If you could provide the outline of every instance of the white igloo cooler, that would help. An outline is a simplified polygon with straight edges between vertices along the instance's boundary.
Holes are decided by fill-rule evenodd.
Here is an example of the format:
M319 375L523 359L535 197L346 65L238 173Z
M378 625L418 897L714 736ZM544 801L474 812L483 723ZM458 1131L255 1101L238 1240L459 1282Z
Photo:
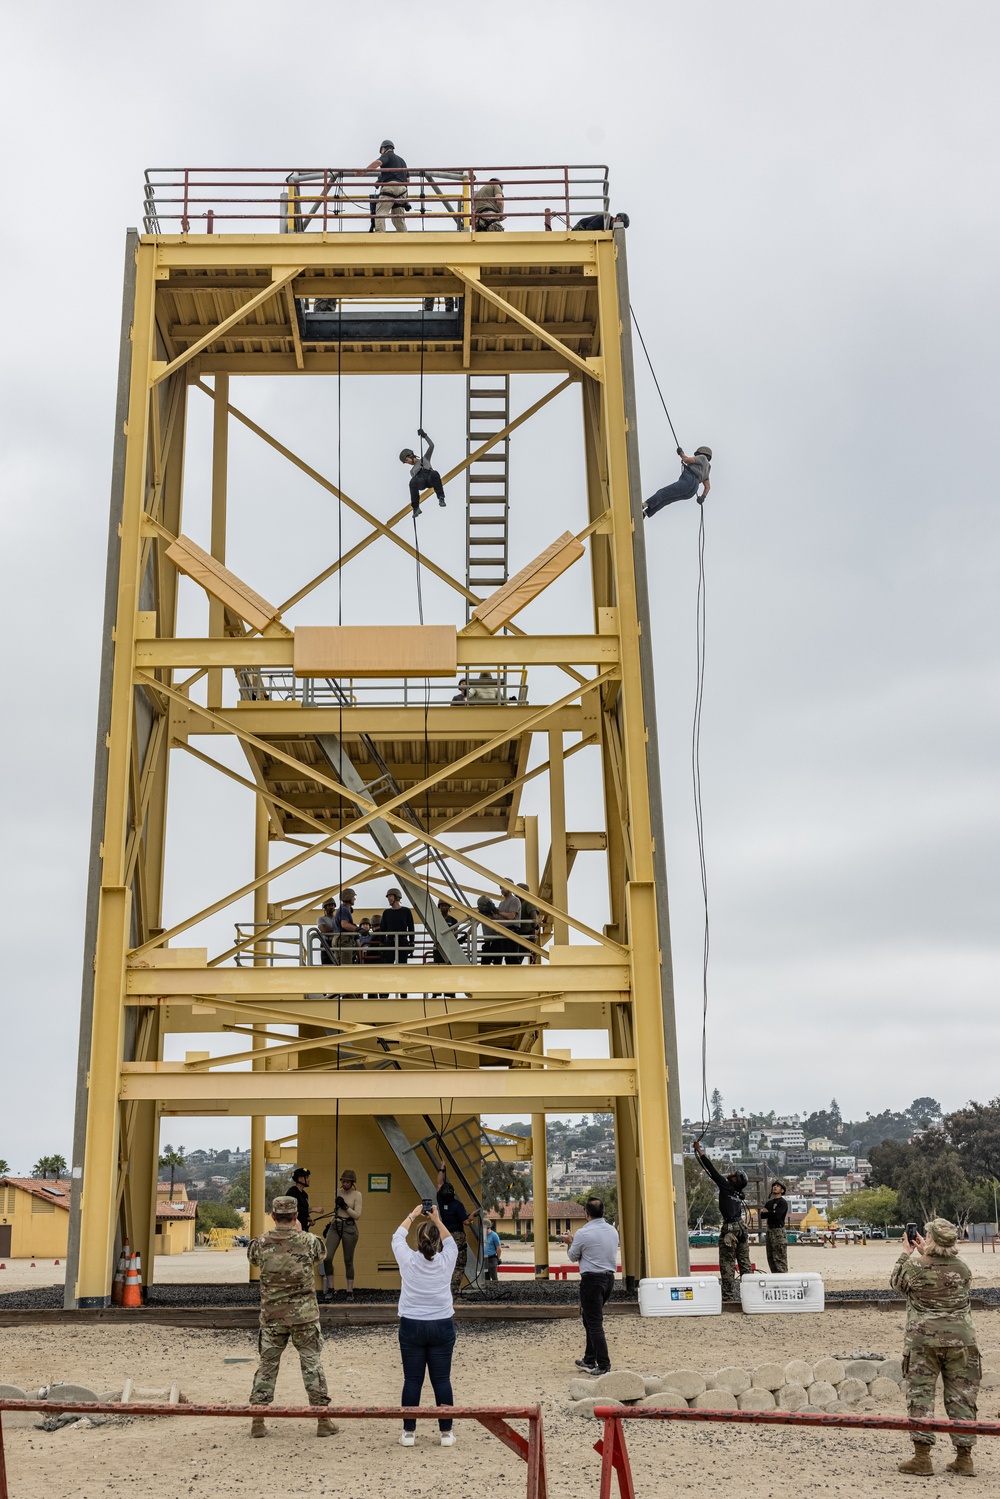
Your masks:
M718 1277L695 1274L687 1277L661 1278L642 1278L639 1283L639 1307L641 1317L722 1315L721 1287Z
M825 1311L825 1295L822 1277L816 1272L778 1274L758 1273L740 1277L740 1295L743 1312L751 1314L772 1313L815 1313Z

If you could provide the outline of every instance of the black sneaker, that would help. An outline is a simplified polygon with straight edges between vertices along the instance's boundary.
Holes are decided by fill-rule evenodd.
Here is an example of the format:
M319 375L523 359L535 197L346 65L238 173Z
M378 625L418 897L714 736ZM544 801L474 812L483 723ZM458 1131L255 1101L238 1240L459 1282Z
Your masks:
M439 506L443 508L446 506L446 500L443 498L439 498Z
M593 1377L600 1377L610 1372L611 1372L611 1365L605 1366L593 1365L589 1370L590 1375Z
M576 1367L580 1368L588 1373L596 1367L593 1361L585 1359L577 1359L575 1362Z

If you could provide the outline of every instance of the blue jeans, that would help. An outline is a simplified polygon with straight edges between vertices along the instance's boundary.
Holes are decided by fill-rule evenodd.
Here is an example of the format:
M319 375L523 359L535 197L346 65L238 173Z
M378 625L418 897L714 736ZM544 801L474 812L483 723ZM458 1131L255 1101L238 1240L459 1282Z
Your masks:
M456 1337L453 1317L433 1322L401 1317L399 1321L399 1340L404 1376L401 1404L406 1407L417 1407L420 1403L425 1373L429 1375L436 1404L440 1406L452 1405L451 1364ZM404 1431L416 1431L416 1419L408 1419L403 1422ZM450 1431L453 1423L447 1419L441 1419L438 1426L442 1432Z
M645 504L647 515L652 515L665 506L676 501L687 499L696 495L700 482L696 474L686 467L680 478L672 484L658 490Z

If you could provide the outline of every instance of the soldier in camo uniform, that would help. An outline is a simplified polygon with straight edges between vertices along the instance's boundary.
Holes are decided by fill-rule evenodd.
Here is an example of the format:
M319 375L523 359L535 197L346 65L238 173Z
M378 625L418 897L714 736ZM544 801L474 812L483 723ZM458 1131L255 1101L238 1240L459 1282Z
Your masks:
M769 1271L776 1274L788 1272L786 1223L788 1207L785 1197L785 1184L776 1181L772 1184L770 1196L760 1209L760 1217L765 1228L766 1253Z
M247 1252L249 1261L260 1268L260 1328L258 1344L260 1359L250 1398L252 1406L272 1404L281 1356L290 1338L299 1355L302 1375L310 1405L324 1406L330 1403L322 1363L322 1337L315 1289L314 1266L323 1261L326 1251L323 1241L315 1235L300 1230L297 1223L298 1204L292 1196L275 1197L271 1208L275 1229L250 1243ZM339 1428L328 1416L317 1420L317 1436L333 1436ZM251 1437L266 1436L264 1418L252 1418Z
M908 1303L903 1362L910 1419L934 1416L935 1392L938 1376L942 1378L945 1409L952 1420L976 1420L977 1395L981 1377L981 1361L970 1311L970 1267L958 1257L957 1230L952 1223L938 1217L925 1225L925 1236L916 1235L914 1250L903 1253L893 1269L889 1285L905 1295ZM913 1436L914 1458L899 1465L900 1472L932 1477L931 1450L935 1437L929 1432ZM956 1457L947 1467L948 1471L973 1477L972 1435L952 1436Z

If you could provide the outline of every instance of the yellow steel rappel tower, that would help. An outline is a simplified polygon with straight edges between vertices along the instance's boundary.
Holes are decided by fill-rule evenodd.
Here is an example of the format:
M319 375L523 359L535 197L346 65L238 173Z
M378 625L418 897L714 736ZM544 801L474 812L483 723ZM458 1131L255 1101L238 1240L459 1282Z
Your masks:
M123 1233L151 1269L162 1116L251 1117L251 1231L263 1227L265 1160L309 1160L314 1203L332 1208L340 1168L354 1166L365 1200L359 1284L395 1285L387 1233L431 1184L439 1160L474 1205L487 1143L479 1114L531 1112L535 1200L545 1197L545 1112L614 1112L624 1270L629 1277L685 1272L687 1256L667 897L623 232L571 229L575 217L608 207L607 177L601 167L411 170L408 192L421 233L367 233L370 184L351 171L147 174L145 234L128 231L87 919L67 1305L104 1305ZM428 552L419 565L451 590L453 611L413 626L297 624L294 606L342 568L366 569L380 548L415 555L408 505L385 520L314 468L244 410L250 378L415 373L466 380L467 455L443 476L467 480L466 578L455 577ZM227 509L229 435L239 423L365 522L368 532L279 603L264 597L266 581L231 570L234 517ZM170 767L179 754L242 788L256 856L243 881L202 904L163 900ZM508 437L551 402L581 401L586 480L572 530L550 535L536 512L537 556L519 552L508 536ZM315 922L342 864L350 884L398 883L416 919L415 966L325 965ZM569 634L526 634L517 617L568 569L589 564L593 614ZM205 535L184 527L186 419L192 401L212 402L211 519ZM597 931L574 910L569 877L578 851L600 851L606 863L609 922ZM603 798L582 828L567 823L565 762L578 753L599 764ZM477 908L508 883L515 852L538 917L512 930ZM505 232L485 232L473 209L476 183L492 175L505 183ZM177 636L179 575L200 589L207 629L197 639ZM164 1061L165 1038L197 1032L227 1041L229 1051ZM543 1048L546 1029L591 1031L595 1043L585 1058ZM520 411L513 375L552 375L551 389ZM197 946L214 917L246 915L229 944ZM298 1116L298 1137L266 1142L266 1117ZM548 818L521 814L521 788L547 790ZM475 679L468 703L452 706L456 678ZM485 963L497 944L526 962ZM439 915L438 897L450 900L457 928ZM481 1260L470 1241L470 1277Z

